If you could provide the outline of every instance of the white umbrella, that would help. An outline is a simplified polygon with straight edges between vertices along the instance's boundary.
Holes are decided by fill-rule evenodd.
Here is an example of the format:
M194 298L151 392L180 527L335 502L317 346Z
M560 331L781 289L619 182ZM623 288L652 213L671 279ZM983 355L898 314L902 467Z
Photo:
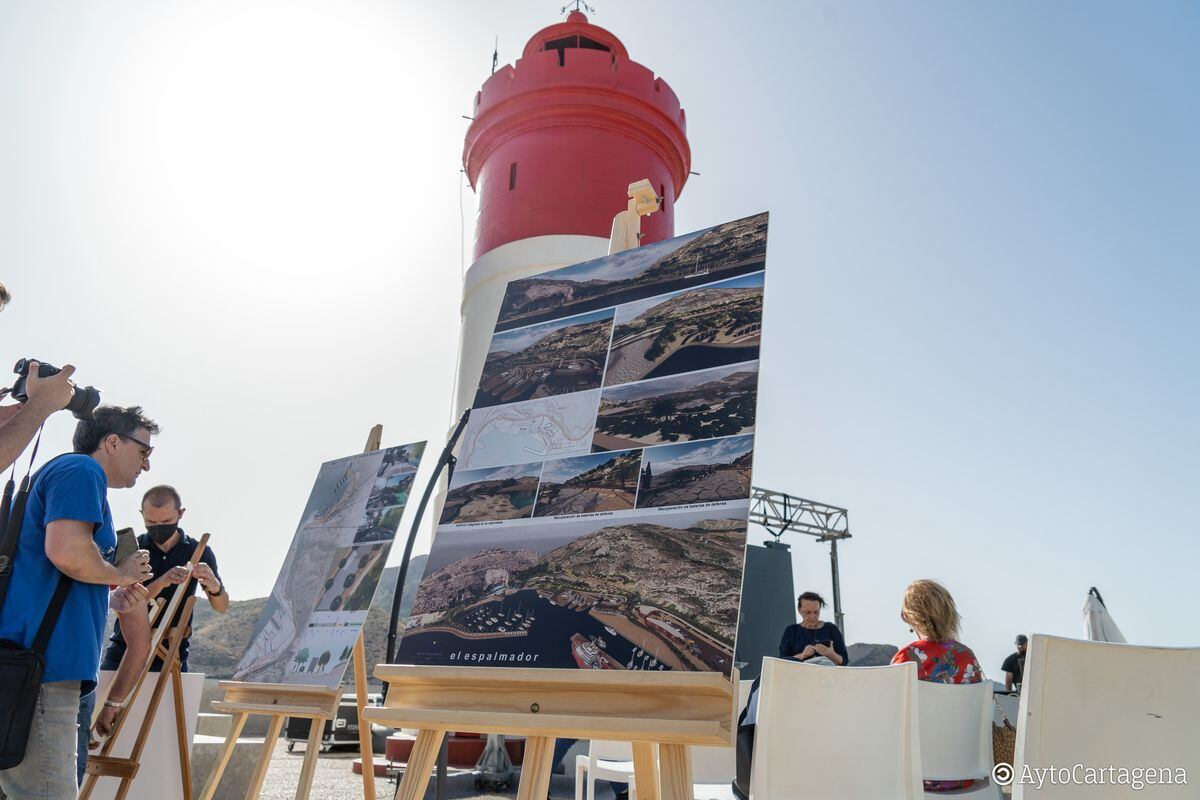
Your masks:
M1085 634L1088 640L1118 643L1128 643L1109 613L1097 589L1092 586L1084 603L1083 611Z

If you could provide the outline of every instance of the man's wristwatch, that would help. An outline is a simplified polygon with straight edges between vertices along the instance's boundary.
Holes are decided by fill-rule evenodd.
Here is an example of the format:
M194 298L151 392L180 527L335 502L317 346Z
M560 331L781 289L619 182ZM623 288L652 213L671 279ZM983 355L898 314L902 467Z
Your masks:
M106 699L103 705L107 708L123 709L125 706L124 702L114 701L110 699Z
M224 592L224 588L223 584L218 584L218 589L214 592L210 592L207 587L203 587L206 594L210 597L215 597L219 596Z

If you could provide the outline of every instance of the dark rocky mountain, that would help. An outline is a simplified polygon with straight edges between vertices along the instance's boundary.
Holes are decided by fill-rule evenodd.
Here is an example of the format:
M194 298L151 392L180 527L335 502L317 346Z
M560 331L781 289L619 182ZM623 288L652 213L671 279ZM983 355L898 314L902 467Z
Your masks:
M899 649L895 646L883 644L854 643L847 646L851 666L883 666L889 664L892 658Z

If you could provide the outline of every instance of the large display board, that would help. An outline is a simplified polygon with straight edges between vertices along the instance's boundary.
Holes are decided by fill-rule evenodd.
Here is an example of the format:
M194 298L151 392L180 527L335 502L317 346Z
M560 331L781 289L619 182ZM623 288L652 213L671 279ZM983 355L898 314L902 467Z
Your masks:
M400 663L578 668L730 671L732 666L751 483L767 232L766 213L508 284L426 569L399 650Z
M276 583L257 622L249 645L233 675L234 680L338 687L373 598L408 498L425 445L423 441L323 463Z

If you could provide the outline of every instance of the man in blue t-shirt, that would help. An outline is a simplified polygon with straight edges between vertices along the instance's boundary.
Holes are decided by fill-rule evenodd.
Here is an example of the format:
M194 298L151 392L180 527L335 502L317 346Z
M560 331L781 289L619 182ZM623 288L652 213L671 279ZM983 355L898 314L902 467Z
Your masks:
M78 424L73 440L74 453L55 458L37 471L30 490L7 594L0 616L0 638L31 645L62 572L74 580L45 652L45 670L23 763L9 770L0 770L0 788L11 797L75 797L76 790L77 719L81 695L93 690L96 682L109 599L108 586L130 587L149 577L149 553L139 550L114 566L116 537L106 493L109 488L132 488L141 472L149 469L150 437L159 432L156 424L144 416L140 407L101 407Z

